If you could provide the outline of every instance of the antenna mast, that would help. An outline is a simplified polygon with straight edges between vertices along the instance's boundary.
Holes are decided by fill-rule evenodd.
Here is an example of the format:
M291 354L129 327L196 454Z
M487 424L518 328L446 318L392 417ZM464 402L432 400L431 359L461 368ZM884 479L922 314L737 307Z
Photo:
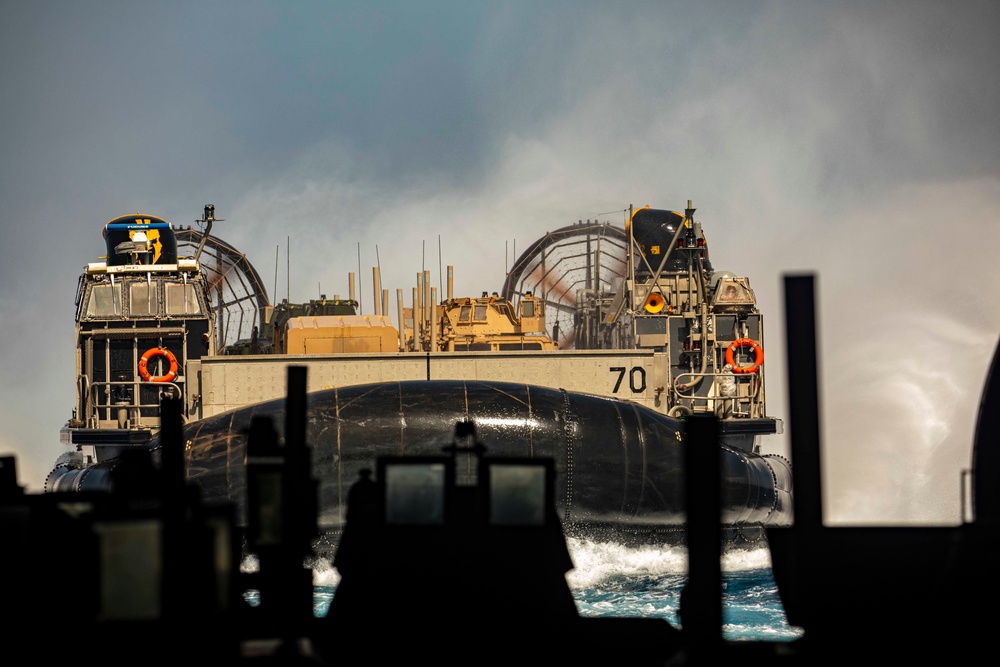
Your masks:
M195 254L195 261L197 262L200 258L200 256L210 234L213 223L216 219L214 215L215 206L210 204L204 206L204 214L202 220L196 220L195 222L203 223L205 227L201 240ZM225 219L218 219L219 221L223 221Z

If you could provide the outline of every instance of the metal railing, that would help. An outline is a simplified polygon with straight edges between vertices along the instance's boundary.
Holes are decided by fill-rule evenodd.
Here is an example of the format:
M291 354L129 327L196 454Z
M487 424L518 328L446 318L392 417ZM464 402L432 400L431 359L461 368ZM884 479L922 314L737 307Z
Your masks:
M763 406L760 398L761 382L754 382L751 374L739 375L723 372L708 372L702 373L686 372L677 375L671 385L672 401L673 406L687 405L684 401L689 401L691 410L696 413L723 412L725 418L753 418L763 415ZM715 395L699 395L694 392L701 383L695 381L699 378L710 378L718 391L718 379L734 380L737 388L733 396ZM691 379L681 383L692 389L690 393L679 390L675 383L687 378ZM742 395L739 390L741 384L749 389Z
M139 388L143 385L155 385L165 388L170 388L175 397L180 398L184 395L180 382L146 382L132 380L91 382L86 375L82 375L77 379L83 383L86 423L88 428L99 428L101 420L101 412L104 411L105 421L117 420L120 428L136 428L142 426L142 408L154 408L159 410L161 396L157 395L157 401L152 403L141 403L136 397L140 396ZM113 387L130 387L132 399L113 398ZM108 402L100 402L93 399L101 395L101 389Z

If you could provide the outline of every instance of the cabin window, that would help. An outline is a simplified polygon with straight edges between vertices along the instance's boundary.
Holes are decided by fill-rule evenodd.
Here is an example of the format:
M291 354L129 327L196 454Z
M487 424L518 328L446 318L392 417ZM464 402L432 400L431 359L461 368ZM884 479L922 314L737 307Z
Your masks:
M635 329L637 334L666 334L667 318L660 316L642 316L635 318Z
M87 306L86 315L90 317L104 317L121 315L120 299L121 295L120 285L97 285L92 289Z
M463 305L461 308L459 318L459 322L464 322L466 323L470 321L471 311L471 306L467 305Z
M467 352L468 351L492 351L492 347L490 343L474 343L465 342L461 343L456 343L454 347L455 351Z
M727 281L718 285L715 300L715 305L727 305L748 304L752 305L754 302L753 297L745 286L734 281Z
M535 342L529 342L521 341L523 342L511 343L501 343L497 346L500 351L540 350L542 349L541 343Z
M167 283L165 286L165 310L167 315L196 315L201 314L201 310L194 285L190 283Z
M157 315L157 308L156 285L143 281L141 282L132 282L129 286L129 311L130 315L140 317L144 316L151 317Z
M487 321L487 306L476 304L474 311L474 321Z
M535 317L535 301L521 301L521 317Z
M448 470L446 464L437 462L423 463L408 462L396 464L388 463L381 472L384 482L385 494L384 498L385 520L386 524L439 525L444 523L445 513L447 476Z

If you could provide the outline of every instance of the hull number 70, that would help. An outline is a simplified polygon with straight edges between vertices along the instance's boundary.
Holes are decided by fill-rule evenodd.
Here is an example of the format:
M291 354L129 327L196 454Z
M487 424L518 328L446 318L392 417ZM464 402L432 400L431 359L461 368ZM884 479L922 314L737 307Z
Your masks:
M609 367L611 372L617 374L617 378L612 393L618 393L627 372L629 380L629 388L633 394L645 392L646 386L646 373L644 368L640 366L636 366L629 369L622 367Z

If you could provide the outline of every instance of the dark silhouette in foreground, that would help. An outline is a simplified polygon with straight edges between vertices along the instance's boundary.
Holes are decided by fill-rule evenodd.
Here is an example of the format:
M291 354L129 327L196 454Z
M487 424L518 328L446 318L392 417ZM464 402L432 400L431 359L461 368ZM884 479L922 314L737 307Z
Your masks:
M817 362L818 354L813 276L786 276L785 283L791 433L795 511L794 526L767 529L773 570L789 624L803 628L805 635L791 646L805 659L855 656L862 646L896 657L925 660L945 654L958 655L991 648L995 615L989 612L1000 591L991 563L1000 546L1000 460L1000 345L996 349L984 384L973 446L973 521L954 527L879 526L875 527L831 527L823 525L819 388ZM878 438L878 432L863 437Z
M658 664L680 645L679 633L663 619L581 619L565 577L573 566L553 500L555 471L552 459L489 457L488 448L476 440L474 423L458 422L454 444L438 457L380 457L375 482L364 472L352 488L347 525L333 563L342 577L316 640L320 653L330 657L368 649L372 631L386 632L376 651L379 659L402 663L418 656L449 664L483 663L508 665L532 655L557 655L571 663L592 660L594 645L629 644L630 664ZM455 484L455 465L469 453L477 457L477 485L462 486Z

